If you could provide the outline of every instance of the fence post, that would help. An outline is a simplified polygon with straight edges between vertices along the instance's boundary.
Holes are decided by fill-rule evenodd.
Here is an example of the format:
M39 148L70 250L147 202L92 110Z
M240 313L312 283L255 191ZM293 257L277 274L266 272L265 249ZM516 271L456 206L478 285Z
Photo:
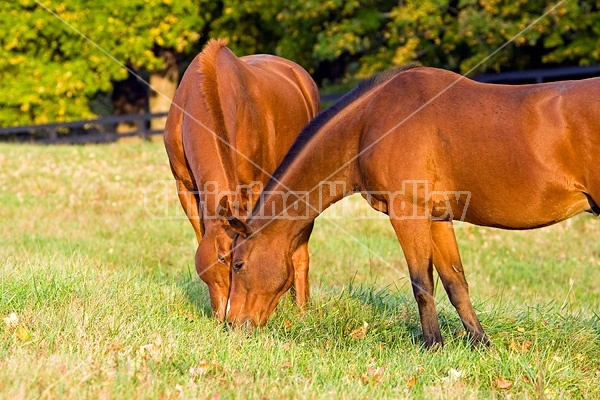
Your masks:
M148 119L147 118L143 118L138 121L138 125L139 135L142 140L146 140L148 135L146 134L148 133L147 124Z

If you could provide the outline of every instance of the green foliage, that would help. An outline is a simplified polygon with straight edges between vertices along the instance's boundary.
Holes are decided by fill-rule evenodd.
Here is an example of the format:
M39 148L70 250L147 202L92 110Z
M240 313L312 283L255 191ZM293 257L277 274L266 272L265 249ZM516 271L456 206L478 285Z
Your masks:
M432 66L436 66L466 72L476 67L478 71L503 68L520 69L539 67L545 64L566 62L586 64L600 61L600 43L597 39L600 22L600 2L568 0L554 10L546 18L539 18L556 4L541 0L462 0L458 1L440 0L407 0L390 10L392 20L385 26L384 31L389 41L377 51L363 56L361 70L364 76L392 65L416 61ZM488 57L506 43L515 40L492 57ZM530 29L524 30L534 22Z
M47 0L43 3L120 61L136 70L147 74L161 71L163 50L171 51L182 64L194 56L209 37L224 37L235 54L274 53L297 62L311 72L320 83L342 78L362 78L391 66L413 62L465 72L477 67L476 73L488 69L525 69L566 63L584 65L600 62L600 0L567 0L525 32L521 32L558 3L541 0L180 0L69 1ZM0 126L91 117L89 102L99 94L111 92L114 82L127 78L127 71L32 0L20 0L0 3L0 19L11 22L0 25L0 76L3 86L0 96ZM487 57L507 42L515 40L492 57Z
M280 25L277 21L277 17L284 7L285 2L278 0L224 0L220 16L211 23L211 37L227 37L229 47L236 53L240 55L263 53L274 53L277 42L283 33Z
M279 42L277 49L281 56L294 59L313 73L319 63L325 61L335 61L343 55L349 55L352 60L358 60L364 55L375 51L386 44L385 32L381 31L388 17L387 13L398 1L381 1L369 0L357 1L327 0L323 1L315 0L290 0L278 18L284 27L284 35Z
M90 117L89 102L98 93L111 91L113 82L127 78L127 71L95 46L84 39L68 26L32 0L22 0L13 2L1 2L0 7L0 18L12 24L0 24L0 79L3 83L3 89L0 93L0 126L48 122ZM152 71L161 67L162 62L157 53L157 49L166 48L178 53L190 52L199 38L199 32L211 17L209 0L195 1L150 0L110 1L99 2L87 0L64 2L54 0L43 2L46 6L120 62L138 70Z

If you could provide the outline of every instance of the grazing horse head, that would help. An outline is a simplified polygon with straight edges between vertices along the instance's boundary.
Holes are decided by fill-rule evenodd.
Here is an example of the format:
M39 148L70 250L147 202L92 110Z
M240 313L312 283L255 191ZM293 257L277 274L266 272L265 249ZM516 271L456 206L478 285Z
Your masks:
M246 224L236 221L235 228L237 232L233 244L233 253L231 261L231 271L233 275L227 313L227 322L235 326L246 325L253 327L258 327L264 325L274 310L280 298L292 285L294 278L294 269L292 257L293 245L285 233L275 236L253 235Z

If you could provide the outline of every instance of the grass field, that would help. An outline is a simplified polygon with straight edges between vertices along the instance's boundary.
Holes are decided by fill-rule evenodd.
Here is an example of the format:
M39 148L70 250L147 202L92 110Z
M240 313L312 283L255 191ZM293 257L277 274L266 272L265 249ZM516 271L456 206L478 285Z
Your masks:
M446 346L438 351L424 351L415 301L409 289L406 265L388 221L319 217L311 242L312 263L311 278L313 296L307 312L299 313L287 298L268 325L252 336L224 330L222 325L211 319L207 294L194 269L195 238L188 222L182 218L164 150L161 143L133 143L93 146L49 147L0 144L0 370L0 398L119 398L270 398L427 398L600 398L600 221L586 214L564 223L537 231L511 232L459 225L457 232L474 305L493 344L491 348L470 348L459 320L440 284L435 293ZM374 215L360 198L348 198L346 205L354 215Z

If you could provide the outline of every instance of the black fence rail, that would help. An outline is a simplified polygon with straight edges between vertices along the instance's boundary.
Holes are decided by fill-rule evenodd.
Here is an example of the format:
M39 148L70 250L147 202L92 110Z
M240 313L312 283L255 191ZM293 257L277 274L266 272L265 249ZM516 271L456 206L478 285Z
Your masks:
M47 144L68 144L113 142L119 139L129 137L136 137L146 138L150 136L163 133L163 129L150 129L150 122L155 119L167 117L167 112L150 114L135 114L103 117L99 119L52 123L46 124L0 128L0 141L33 142ZM127 132L117 132L117 127L127 125Z
M105 117L93 120L89 120L4 128L0 128L0 141L33 142L51 144L68 144L112 142L121 138L137 136L143 138L163 133L162 129L152 130L150 122L154 119L167 117L167 113L157 113L153 114L137 114ZM592 65L530 70L480 74L472 77L475 81L491 83L518 84L537 83L570 79L581 79L600 75L600 65ZM331 103L342 97L344 93L321 96L323 102ZM116 127L122 124L128 124L133 128L126 133L117 132Z
M491 83L523 84L556 81L574 79L581 79L600 76L600 65L591 65L589 66L578 66L560 67L548 69L536 69L517 71L513 71L497 73L487 73L476 75L472 79L480 82Z

